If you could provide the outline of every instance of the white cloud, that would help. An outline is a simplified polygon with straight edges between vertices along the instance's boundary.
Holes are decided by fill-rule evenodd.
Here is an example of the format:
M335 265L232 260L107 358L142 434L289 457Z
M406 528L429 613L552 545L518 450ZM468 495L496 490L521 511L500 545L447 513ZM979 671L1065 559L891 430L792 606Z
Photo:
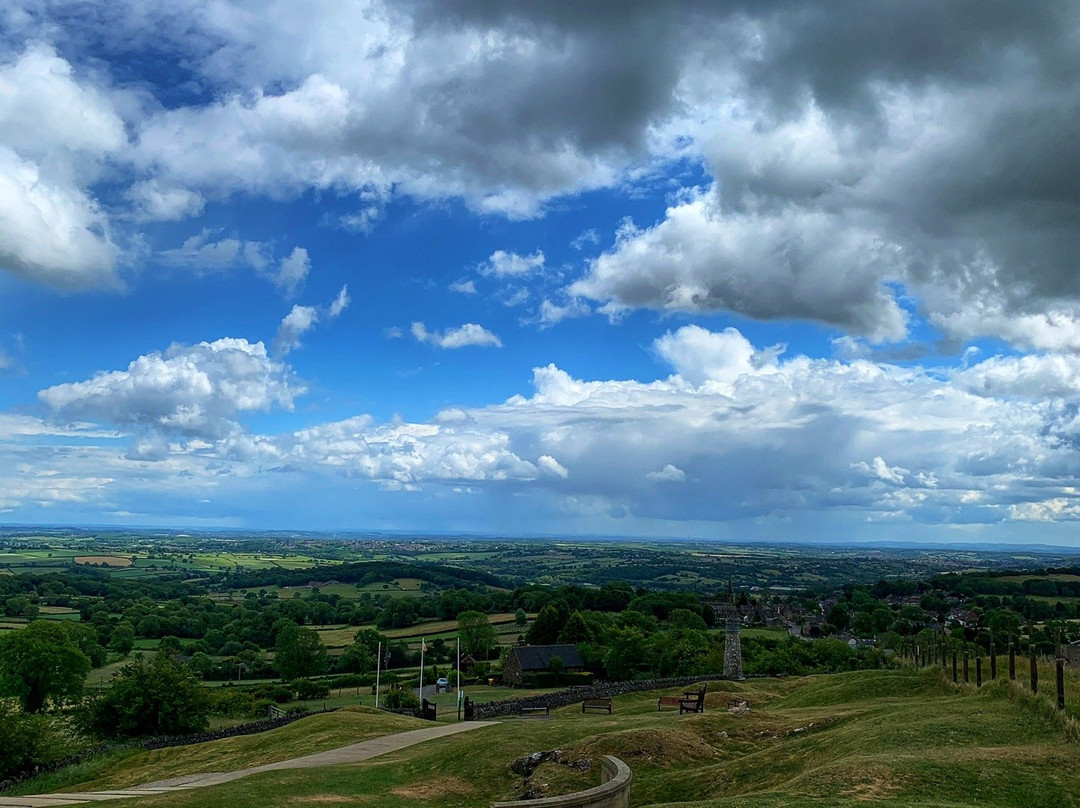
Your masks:
M101 161L126 145L123 124L109 100L90 84L76 80L70 64L45 45L31 45L13 62L0 65L0 267L31 280L64 289L119 286L116 269L121 252L111 238L108 218L86 187L99 174Z
M652 471L646 474L646 478L655 482L683 482L687 479L685 472L675 466L667 463L663 468L657 471Z
M522 255L497 249L478 269L481 275L503 278L508 277L521 277L537 271L544 267L545 259L544 254L538 250L530 255Z
M348 291L348 285L343 285L334 301L331 304L327 313L329 319L335 319L350 305L351 301Z
M872 226L863 226L822 211L793 208L761 212L720 212L719 191L715 188L668 208L663 222L645 230L626 223L620 230L615 247L591 262L587 275L569 286L569 294L603 302L603 311L613 315L628 308L645 307L666 311L697 312L732 311L762 320L793 317L814 320L858 333L876 342L905 338L908 319L882 281L903 277L904 266L899 248L882 237Z
M286 354L300 346L300 338L318 322L319 317L316 307L295 305L282 321L273 342L273 349L275 354L282 355Z
M456 292L462 294L473 295L477 294L477 290L473 281L471 280L459 280L451 283L449 286L450 291Z
M236 269L251 269L270 280L286 299L292 298L301 290L311 270L311 262L307 249L297 246L281 260L273 258L271 244L229 237L213 240L213 231L206 229L186 239L180 247L159 251L157 255L163 265L188 269L198 272L221 272Z
M271 275L273 282L286 298L292 298L302 286L310 271L311 263L307 250L301 247L295 247L289 256L281 260L278 271Z
M542 301L539 313L539 320L542 327L550 327L564 320L586 316L592 313L591 307L585 302L576 298L572 298L562 306L547 299Z
M198 271L221 271L242 264L251 265L251 257L260 255L260 245L245 242L235 238L227 238L216 241L210 241L211 231L204 231L185 240L181 247L160 251L158 255L162 263L171 266L188 268ZM252 251L248 250L248 244L252 244Z
M449 328L441 332L429 332L423 322L413 322L411 326L411 333L416 340L423 343L431 344L444 349L454 349L473 346L480 346L503 347L499 337L478 324L468 323L458 327Z
M775 364L775 352L759 353L737 329L729 328L720 333L712 332L698 326L691 325L681 328L675 333L669 332L657 340L655 346L658 354L674 367L678 374L689 383L698 386L710 381L733 384L741 375L753 373L757 367Z
M149 180L136 183L127 191L127 198L133 203L135 217L141 221L177 221L198 216L203 212L205 201L201 194L184 188L166 186L155 180Z
M291 411L295 398L305 392L305 388L295 381L289 368L270 359L262 343L227 338L190 346L173 346L165 352L147 354L131 362L125 371L102 371L86 381L57 385L41 391L39 397L57 417L67 419L87 419L138 430L143 429L212 440L223 437L235 428L234 418L241 412L268 411L277 406Z
M282 321L273 342L273 352L278 355L284 355L301 346L300 338L322 319L334 320L347 308L351 301L347 285L343 285L338 294L328 307L321 309L311 306L295 305Z
M549 455L541 455L537 461L537 467L542 471L555 477L566 480L569 476L569 471L557 460Z

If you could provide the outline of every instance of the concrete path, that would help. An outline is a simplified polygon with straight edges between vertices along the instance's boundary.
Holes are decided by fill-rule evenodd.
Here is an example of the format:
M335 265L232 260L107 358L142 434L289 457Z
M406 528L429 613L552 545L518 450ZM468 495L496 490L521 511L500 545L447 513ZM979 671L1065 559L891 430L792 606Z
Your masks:
M36 808L40 806L62 806L132 797L162 794L220 784L263 772L356 763L429 740L493 725L498 722L478 721L434 726L375 738L347 746L305 756L230 772L194 774L123 789L93 792L76 792L26 796L0 796L0 808Z

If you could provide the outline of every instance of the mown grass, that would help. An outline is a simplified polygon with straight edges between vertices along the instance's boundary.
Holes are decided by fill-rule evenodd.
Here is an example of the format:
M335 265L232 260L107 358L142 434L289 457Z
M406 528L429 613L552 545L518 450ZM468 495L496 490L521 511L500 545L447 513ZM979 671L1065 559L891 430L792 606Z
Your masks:
M89 791L126 787L194 773L231 771L306 755L355 743L371 738L425 726L427 722L362 707L349 707L335 713L313 716L264 733L232 738L184 747L139 752L116 760L105 760L96 768L88 768L83 782L66 790Z
M515 758L543 749L560 749L572 759L614 753L634 770L632 805L695 808L840 808L871 805L892 808L1025 808L1036 805L1070 808L1080 805L1080 744L1069 740L1065 719L1004 683L979 689L955 687L936 671L904 671L859 672L797 679L710 683L704 716L657 710L657 693L639 693L616 698L614 714L582 714L576 705L553 711L551 719L506 719L498 725L428 742L356 765L266 773L219 786L127 801L127 806L198 806L223 803L235 808L263 808L325 803L403 808L407 806L481 806L520 795L522 782L508 767ZM81 788L157 780L197 770L220 770L284 751L283 737L243 756L211 743L206 751L167 750L154 759L127 759ZM549 763L534 775L532 785L547 783L551 794L597 784L598 770L581 773ZM353 722L354 730L379 717L366 713L318 716L324 738L337 731L335 724ZM751 701L751 711L741 715L726 711L727 698L736 694ZM306 722L296 722L288 756L300 753L301 739L310 733ZM192 757L182 762L170 759L181 752Z

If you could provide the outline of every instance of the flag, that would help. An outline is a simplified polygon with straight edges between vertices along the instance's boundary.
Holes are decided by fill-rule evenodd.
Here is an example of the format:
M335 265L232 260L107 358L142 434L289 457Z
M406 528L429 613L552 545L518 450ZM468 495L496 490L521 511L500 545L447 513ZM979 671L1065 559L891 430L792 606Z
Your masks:
M422 638L421 643L421 650L422 652L426 652L426 643L424 639L425 638Z

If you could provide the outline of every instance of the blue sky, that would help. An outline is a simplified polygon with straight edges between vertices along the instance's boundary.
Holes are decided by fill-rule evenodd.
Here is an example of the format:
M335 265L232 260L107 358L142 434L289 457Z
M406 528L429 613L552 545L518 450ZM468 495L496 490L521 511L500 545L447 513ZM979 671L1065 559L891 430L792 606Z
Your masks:
M634 2L579 4L470 0L333 3L180 1L157 4L14 1L0 9L0 521L42 523L680 536L731 539L1078 543L1080 255L1080 58L1075 4L894 2L881 4Z

